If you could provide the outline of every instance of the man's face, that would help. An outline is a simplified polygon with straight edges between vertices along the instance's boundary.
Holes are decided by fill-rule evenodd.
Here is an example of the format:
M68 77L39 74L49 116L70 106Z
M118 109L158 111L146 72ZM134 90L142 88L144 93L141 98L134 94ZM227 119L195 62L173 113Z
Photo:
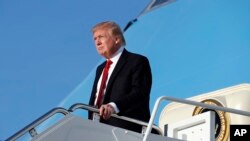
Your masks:
M93 36L96 48L98 53L104 57L108 59L109 58L120 48L117 45L117 38L111 35L112 34L107 31L109 30L105 30L101 29L100 30L96 30L93 34Z

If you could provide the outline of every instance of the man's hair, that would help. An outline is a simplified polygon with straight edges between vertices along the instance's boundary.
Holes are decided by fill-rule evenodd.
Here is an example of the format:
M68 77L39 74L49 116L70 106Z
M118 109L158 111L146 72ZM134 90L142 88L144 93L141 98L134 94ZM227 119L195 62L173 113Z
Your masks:
M117 36L120 38L122 45L126 45L126 43L125 39L123 35L123 33L121 29L118 24L114 23L116 22L108 21L104 21L106 22L102 22L95 25L92 29L92 31L93 33L98 30L104 29L108 29L111 33L112 35Z

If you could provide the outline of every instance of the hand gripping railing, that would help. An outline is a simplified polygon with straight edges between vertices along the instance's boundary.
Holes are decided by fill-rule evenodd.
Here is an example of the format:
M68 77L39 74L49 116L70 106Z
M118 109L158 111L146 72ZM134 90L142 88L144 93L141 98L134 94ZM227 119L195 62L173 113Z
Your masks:
M79 103L77 103L73 105L68 109L69 112L73 112L77 109L83 109L97 113L99 113L99 110L95 108L85 104ZM146 122L145 122L131 118L123 116L119 116L115 114L110 115L115 118L131 122L142 126L147 127L148 123ZM151 128L152 130L152 128L156 130L160 135L164 135L163 134L161 130L158 126L152 125Z
M154 120L160 103L163 100L176 101L174 102L182 103L190 105L200 106L200 107L212 109L221 111L233 113L241 115L248 116L250 117L250 112L243 111L230 108L223 107L219 106L217 106L206 104L199 102L189 100L181 99L174 98L165 96L160 96L155 103L149 122L147 127L146 132L143 138L143 141L146 141L148 136L151 131L153 123Z
M60 113L64 115L70 114L70 113L75 111L77 109L84 109L92 112L99 113L99 110L91 106L85 104L79 103L73 105L67 110L63 108L58 107L51 110L36 120L19 131L7 139L5 140L8 141L14 141L21 137L22 136L26 133L29 132L29 135L30 133L31 137L35 137L37 134L36 130L35 128L43 122L47 120L49 118L58 113ZM147 126L147 123L142 121L137 120L130 118L122 116L117 116L119 115L112 114L111 116L115 118L122 119L120 120L125 120L136 124L141 125L145 127ZM163 134L160 128L152 124L151 129L154 128L160 135L164 135Z
M18 132L13 135L6 140L7 141L14 141L25 134L25 133L29 132L32 138L33 137L37 135L36 129L35 131L35 127L36 127L43 122L52 116L58 113L60 113L64 115L70 114L69 113L66 109L62 108L55 108L51 110L33 122L22 129Z

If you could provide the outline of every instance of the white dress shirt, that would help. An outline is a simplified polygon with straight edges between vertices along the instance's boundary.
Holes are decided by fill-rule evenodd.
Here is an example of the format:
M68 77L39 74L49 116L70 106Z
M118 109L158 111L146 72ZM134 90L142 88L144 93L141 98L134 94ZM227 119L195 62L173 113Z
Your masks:
M122 53L124 49L123 45L110 59L113 63L111 65L108 72L108 77L106 82L106 86L107 86L108 82L113 71ZM96 98L97 96L99 91L101 83L103 72L99 79L97 85L97 89ZM119 109L118 108L114 102L110 102L109 104L114 108L115 112L115 113L119 113ZM105 88L104 91L104 96L106 91L106 87ZM97 101L97 98L95 100L95 105Z

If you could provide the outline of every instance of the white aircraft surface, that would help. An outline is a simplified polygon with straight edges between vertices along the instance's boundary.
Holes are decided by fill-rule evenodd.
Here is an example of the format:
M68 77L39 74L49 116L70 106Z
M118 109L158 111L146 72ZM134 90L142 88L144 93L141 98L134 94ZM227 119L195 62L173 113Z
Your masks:
M88 97L82 100L91 90L94 78L94 69L84 81L60 104L58 108L53 109L12 136L7 139L7 141L21 140L44 141L78 141L87 140L96 141L100 140L105 141L137 141L141 140L146 141L175 141L179 140L204 141L230 141L230 125L250 125L250 106L249 102L250 96L250 26L250 1L246 0L237 1L227 0L212 0L208 1L200 0L153 0L139 16L129 22L125 29L128 50L140 53L148 57L151 65L153 78L153 84L151 92L151 108L152 112L150 121L147 123L125 117L113 116L119 118L143 125L142 133L138 133L131 131L99 123L98 120L88 120L86 116L88 110L98 112L98 110L85 104ZM150 133L152 128L158 131L158 135Z

